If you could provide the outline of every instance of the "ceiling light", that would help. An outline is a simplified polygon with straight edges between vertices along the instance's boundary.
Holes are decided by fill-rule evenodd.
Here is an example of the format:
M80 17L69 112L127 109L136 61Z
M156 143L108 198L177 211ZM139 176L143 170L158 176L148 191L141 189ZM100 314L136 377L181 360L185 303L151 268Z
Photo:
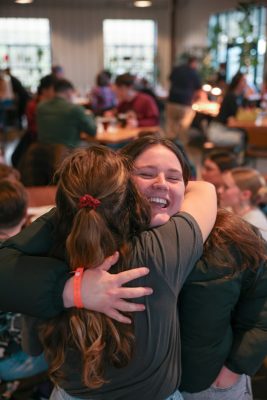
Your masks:
M152 5L152 1L150 0L135 0L134 2L134 6L139 7L150 7Z
M20 4L29 4L33 2L33 0L15 0L15 3Z

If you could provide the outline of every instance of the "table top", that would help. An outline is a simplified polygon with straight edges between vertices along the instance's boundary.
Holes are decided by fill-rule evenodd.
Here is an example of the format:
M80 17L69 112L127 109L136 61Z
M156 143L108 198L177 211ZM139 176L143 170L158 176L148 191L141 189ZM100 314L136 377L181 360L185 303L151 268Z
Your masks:
M266 127L266 134L267 132L267 118L265 117L263 118L257 118L257 119L253 121L245 120L241 120L233 118L230 118L227 125L230 127L241 128L245 128L243 129L249 128Z
M136 138L138 137L140 133L144 132L155 133L160 131L160 127L158 126L155 126L151 127L147 127L127 128L122 128L118 127L106 130L107 131L98 132L96 136L96 139L100 142L106 144L114 144L119 143Z

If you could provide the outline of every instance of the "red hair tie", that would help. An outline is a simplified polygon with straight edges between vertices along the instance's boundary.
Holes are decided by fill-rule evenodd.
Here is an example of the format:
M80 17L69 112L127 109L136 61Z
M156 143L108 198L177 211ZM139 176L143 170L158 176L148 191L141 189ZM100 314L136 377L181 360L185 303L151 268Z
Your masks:
M81 210L81 208L90 207L94 209L94 210L101 204L100 200L99 200L88 194L84 194L86 195L80 197L79 201L79 205L78 205Z

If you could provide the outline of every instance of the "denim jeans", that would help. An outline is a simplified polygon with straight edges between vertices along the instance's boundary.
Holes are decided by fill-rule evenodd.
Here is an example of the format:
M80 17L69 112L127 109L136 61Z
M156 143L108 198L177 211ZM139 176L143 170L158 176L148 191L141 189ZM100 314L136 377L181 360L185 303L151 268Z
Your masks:
M190 393L184 392L182 393L184 400L253 400L250 377L246 375L241 375L237 382L233 385L229 387L225 388L221 388L214 386L212 386L205 390L197 393Z
M47 370L48 368L47 364L43 355L38 356L34 357L28 355L22 351L12 354L10 357L0 360L0 380L11 381L31 377Z
M62 389L58 387L56 389L55 387L49 399L50 400L82 400L76 397L73 397L69 395ZM183 398L180 392L178 390L175 392L165 400L183 400ZM89 398L88 400L90 400Z

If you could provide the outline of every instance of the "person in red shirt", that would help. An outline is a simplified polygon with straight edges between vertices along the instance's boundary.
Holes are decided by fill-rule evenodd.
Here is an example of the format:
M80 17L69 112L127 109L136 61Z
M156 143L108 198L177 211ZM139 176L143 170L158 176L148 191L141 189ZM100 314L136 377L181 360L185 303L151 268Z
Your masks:
M118 114L127 114L127 125L134 127L138 126L141 127L155 126L159 125L159 111L155 101L152 96L139 92L135 90L134 85L135 77L128 73L120 75L116 77L114 90L115 90L119 103L117 109Z

